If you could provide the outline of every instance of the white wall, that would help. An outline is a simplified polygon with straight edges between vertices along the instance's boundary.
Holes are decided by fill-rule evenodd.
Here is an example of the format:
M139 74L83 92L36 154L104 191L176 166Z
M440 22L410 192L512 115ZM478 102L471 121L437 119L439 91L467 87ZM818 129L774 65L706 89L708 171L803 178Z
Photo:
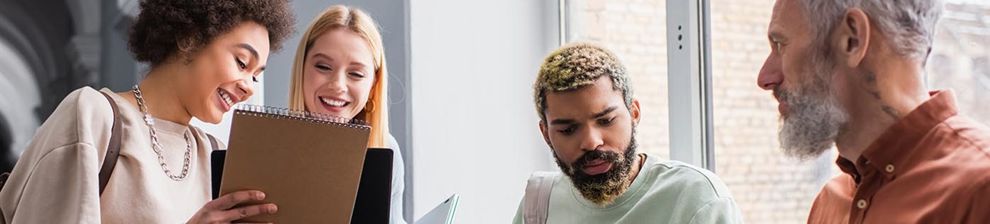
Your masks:
M414 218L419 218L452 193L461 194L461 200L456 212L457 223L510 223L523 194L526 180L532 171L553 169L552 158L538 131L538 119L534 107L531 87L541 59L557 45L556 1L535 0L464 1L458 0L419 0L410 2L410 42L413 156Z

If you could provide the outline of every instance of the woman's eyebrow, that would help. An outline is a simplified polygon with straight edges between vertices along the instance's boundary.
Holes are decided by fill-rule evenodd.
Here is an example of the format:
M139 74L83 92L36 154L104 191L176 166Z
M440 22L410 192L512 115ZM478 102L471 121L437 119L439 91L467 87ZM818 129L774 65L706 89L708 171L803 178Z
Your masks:
M256 49L255 49L250 45L246 43L241 43L236 45L236 47L244 49L250 52L255 62L256 61L260 61L260 57ZM259 73L264 71L267 67L265 65L261 65L258 71Z
M254 48L250 45L246 43L239 43L241 44L237 44L236 47L244 49L250 52L253 57L255 60L259 60L260 57L256 49Z

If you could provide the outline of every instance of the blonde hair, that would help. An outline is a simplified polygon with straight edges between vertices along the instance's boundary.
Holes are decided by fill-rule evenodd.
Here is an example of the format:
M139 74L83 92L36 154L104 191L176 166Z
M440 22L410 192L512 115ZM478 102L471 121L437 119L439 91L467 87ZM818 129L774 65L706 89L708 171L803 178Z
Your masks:
M547 122L545 113L547 105L546 100L547 91L556 92L569 91L593 84L598 79L605 76L611 78L613 90L621 91L627 109L632 105L633 93L626 67L621 63L617 55L603 46L589 42L573 42L565 45L549 54L540 67L534 86L534 99L537 111L542 122Z
M387 75L382 38L376 24L370 16L360 9L339 5L334 5L322 12L310 25L302 37L297 50L292 68L289 104L290 109L301 111L305 109L303 86L303 74L306 57L315 40L320 36L330 31L338 29L346 29L354 32L366 40L371 48L374 66L374 79L367 103L362 111L355 117L366 121L371 127L371 132L368 142L368 147L385 147L385 137L388 133L387 98Z

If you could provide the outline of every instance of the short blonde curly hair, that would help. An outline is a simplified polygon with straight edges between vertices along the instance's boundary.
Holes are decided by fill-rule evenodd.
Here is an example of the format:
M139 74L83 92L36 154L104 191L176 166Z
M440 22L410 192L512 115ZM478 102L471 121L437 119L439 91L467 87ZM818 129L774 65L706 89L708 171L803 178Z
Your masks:
M539 70L534 87L534 95L536 108L542 122L546 122L546 91L560 92L573 90L593 84L600 77L607 76L611 79L613 89L621 91L627 108L632 104L632 89L629 84L630 80L626 68L615 54L607 49L596 44L585 42L578 42L568 44L550 53L545 59Z

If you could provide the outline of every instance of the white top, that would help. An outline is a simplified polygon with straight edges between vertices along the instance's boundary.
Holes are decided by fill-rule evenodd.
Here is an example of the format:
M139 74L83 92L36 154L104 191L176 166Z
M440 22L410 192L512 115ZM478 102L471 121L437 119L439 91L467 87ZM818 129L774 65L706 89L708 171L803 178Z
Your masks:
M404 224L406 223L403 218L403 202L404 182L405 178L404 171L404 162L401 151L397 142L391 134L387 134L386 147L393 150L393 170L391 192L390 224Z
M192 137L192 150L188 177L181 181L174 181L164 173L152 148L148 126L144 122L142 113L123 98L106 89L100 90L110 94L118 106L122 125L121 148L118 160L101 199L98 188L98 175L109 141L113 119L113 112L105 97L91 87L83 87L67 95L54 112L37 131L33 139L20 158L7 182L0 193L0 205L5 223L184 223L211 198L210 189L211 178L209 154L212 149L205 133L195 128L159 119L153 120L168 168L175 174L181 173L186 146L185 134Z

